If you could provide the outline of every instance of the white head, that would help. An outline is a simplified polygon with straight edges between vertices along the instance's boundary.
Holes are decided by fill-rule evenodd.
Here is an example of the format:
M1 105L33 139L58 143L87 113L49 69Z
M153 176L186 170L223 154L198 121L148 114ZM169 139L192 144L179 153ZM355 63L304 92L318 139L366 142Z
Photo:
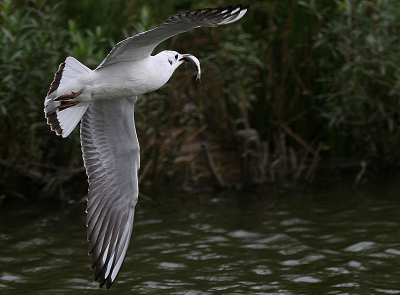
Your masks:
M166 69L169 76L170 77L173 73L181 64L185 62L189 62L193 64L197 67L198 71L198 74L196 80L200 79L201 71L200 67L200 63L197 58L192 55L188 54L183 54L183 55L175 51L166 50L161 52L154 56L157 58L157 62L161 64L164 70Z
M161 52L156 55L158 62L161 62L165 68L166 68L170 71L174 72L176 68L177 68L184 62L181 60L183 57L183 55L175 51L166 50Z

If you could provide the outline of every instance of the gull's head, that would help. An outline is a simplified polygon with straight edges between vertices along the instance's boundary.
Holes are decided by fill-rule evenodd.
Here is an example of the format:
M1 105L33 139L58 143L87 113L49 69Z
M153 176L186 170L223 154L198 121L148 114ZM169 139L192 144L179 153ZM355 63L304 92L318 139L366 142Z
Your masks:
M197 75L196 80L200 80L201 72L200 63L198 59L194 56L189 54L181 54L175 51L173 51L165 50L156 55L156 56L160 58L162 63L163 63L164 68L167 68L171 73L171 74L182 64L186 62L189 62L195 65L198 71Z

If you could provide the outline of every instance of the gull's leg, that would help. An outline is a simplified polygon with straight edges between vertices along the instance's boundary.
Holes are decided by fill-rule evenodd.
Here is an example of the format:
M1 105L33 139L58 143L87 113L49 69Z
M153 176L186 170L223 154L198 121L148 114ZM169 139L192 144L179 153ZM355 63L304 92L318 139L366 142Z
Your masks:
M59 111L61 111L67 108L77 105L80 102L78 101L70 101L80 95L83 91L83 89L82 89L77 92L71 92L71 94L68 94L62 95L54 99L54 101L61 101L61 103L59 107L58 106Z

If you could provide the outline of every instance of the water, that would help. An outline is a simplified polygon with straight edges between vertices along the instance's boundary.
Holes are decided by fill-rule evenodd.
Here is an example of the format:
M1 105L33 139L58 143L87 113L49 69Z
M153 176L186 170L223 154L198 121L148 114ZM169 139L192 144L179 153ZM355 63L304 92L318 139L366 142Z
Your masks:
M108 294L352 294L400 294L400 218L399 185L395 182L368 184L356 191L349 186L329 183L313 189L300 192L293 191L283 195L263 196L229 192L221 194L188 195L177 198L163 197L156 201L139 200L132 242L120 274ZM85 236L84 215L84 203L63 209L43 204L36 206L25 203L18 203L18 207L5 203L0 209L0 294L94 294L100 291L92 280Z

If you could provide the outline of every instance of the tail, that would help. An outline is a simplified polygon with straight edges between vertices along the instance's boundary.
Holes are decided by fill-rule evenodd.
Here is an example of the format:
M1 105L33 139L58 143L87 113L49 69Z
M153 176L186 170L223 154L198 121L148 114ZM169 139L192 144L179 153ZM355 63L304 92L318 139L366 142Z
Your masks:
M72 57L67 57L65 62L61 63L47 94L44 105L45 116L47 119L47 124L51 125L51 130L55 131L57 135L60 135L65 138L70 134L79 122L84 114L89 104L89 103L83 104L72 100L82 93L83 89L77 92L63 93L59 95L56 91L61 86L80 75L90 73L92 70L87 67L74 58Z

